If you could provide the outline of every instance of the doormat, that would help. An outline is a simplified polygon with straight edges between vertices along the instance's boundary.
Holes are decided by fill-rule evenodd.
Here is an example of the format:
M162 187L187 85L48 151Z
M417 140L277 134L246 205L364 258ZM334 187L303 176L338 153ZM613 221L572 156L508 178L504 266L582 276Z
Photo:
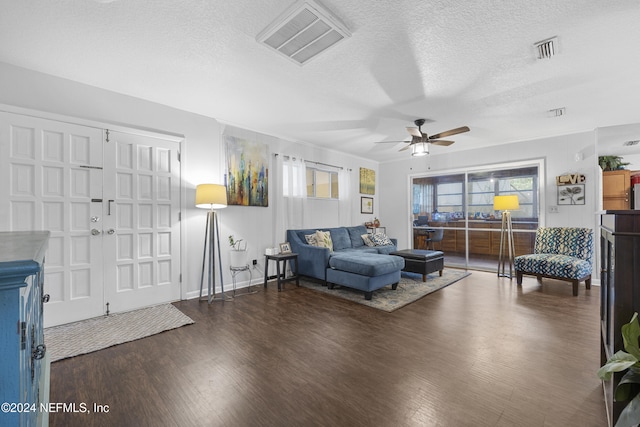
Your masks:
M441 278L438 272L428 275L426 282L422 282L422 275L403 272L400 281L396 290L392 290L390 285L373 292L373 296L371 300L365 300L363 291L337 285L333 289L329 289L320 282L313 282L305 280L300 280L300 285L326 294L345 299L377 309L388 312L392 312L422 298L427 295L452 284L470 275L467 271L451 269L444 269Z
M165 304L123 313L119 313L44 329L45 344L49 353L51 362L92 352L127 342L136 340L193 323L195 322L171 304Z

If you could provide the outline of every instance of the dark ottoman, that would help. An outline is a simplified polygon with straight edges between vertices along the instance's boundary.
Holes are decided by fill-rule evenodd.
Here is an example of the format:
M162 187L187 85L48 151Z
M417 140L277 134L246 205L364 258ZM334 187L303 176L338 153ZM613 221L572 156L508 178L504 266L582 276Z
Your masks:
M405 261L405 266L402 271L422 274L424 283L428 274L438 271L440 276L442 276L444 265L444 253L441 251L410 249L401 250L393 252L389 255L401 256Z

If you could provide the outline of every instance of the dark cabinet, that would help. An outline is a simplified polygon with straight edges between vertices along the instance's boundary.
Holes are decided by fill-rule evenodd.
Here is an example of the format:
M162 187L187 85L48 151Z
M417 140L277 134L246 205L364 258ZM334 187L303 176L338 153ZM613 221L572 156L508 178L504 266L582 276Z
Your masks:
M601 273L600 277L601 289L601 364L605 363L608 358L616 352L624 349L621 331L621 326L629 322L634 312L640 312L640 249L640 211L626 210L604 212L601 216L600 223L600 235ZM627 402L613 402L613 392L623 373L616 373L610 381L603 382L609 425L613 425Z

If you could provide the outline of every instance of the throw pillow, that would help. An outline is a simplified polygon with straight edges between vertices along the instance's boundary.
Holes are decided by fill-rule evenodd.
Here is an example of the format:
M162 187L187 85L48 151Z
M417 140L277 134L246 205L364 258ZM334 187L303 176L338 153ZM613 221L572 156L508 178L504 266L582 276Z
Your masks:
M376 246L380 246L391 245L393 244L391 240L383 233L376 233L371 236L371 239Z
M314 246L318 246L317 244L317 240L315 232L314 234L306 235L305 236L305 237L307 244Z
M319 247L324 247L329 248L330 252L333 251L333 243L331 237L330 232L317 230L315 234L316 235L317 245Z
M364 233L366 234L361 235L361 237L365 245L371 247L376 245L371 241L370 235L371 236L369 233Z

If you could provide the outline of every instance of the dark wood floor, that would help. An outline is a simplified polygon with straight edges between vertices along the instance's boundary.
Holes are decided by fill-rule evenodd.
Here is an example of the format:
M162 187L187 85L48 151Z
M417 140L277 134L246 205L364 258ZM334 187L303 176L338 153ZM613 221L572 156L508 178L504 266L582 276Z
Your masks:
M272 283L266 291L210 305L193 300L175 304L197 323L90 354L52 363L50 401L108 405L109 413L51 413L50 426L437 426L600 427L607 424L600 384L595 374L599 366L599 287L586 292L583 284L578 297L572 297L570 284L549 280L540 286L534 278L525 278L523 287L489 273L474 272L469 277L390 314L289 284L280 294Z

